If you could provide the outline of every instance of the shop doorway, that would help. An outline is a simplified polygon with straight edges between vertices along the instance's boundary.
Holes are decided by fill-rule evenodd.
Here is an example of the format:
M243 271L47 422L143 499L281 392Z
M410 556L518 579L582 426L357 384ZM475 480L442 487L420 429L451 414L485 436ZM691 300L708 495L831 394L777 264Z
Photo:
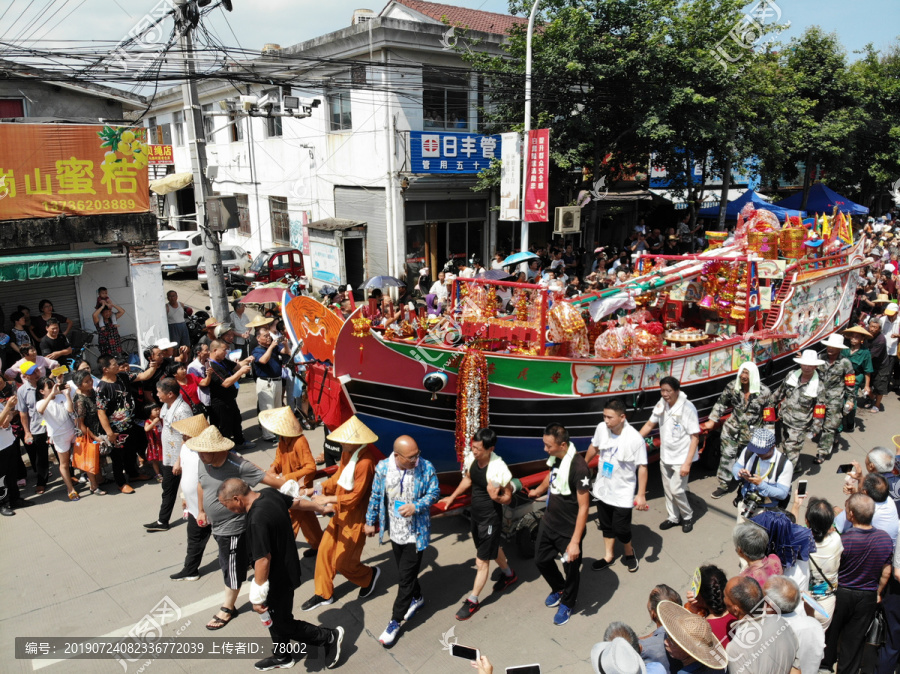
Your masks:
M363 238L344 238L343 243L347 283L355 290L361 288L365 281L364 253L363 248Z

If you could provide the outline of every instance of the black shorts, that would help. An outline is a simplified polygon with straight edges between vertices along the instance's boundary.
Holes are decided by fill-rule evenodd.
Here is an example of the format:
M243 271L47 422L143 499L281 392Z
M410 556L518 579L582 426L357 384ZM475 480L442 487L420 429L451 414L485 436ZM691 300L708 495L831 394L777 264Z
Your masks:
M877 372L874 373L871 383L872 387L872 391L874 395L884 395L888 393L893 365L895 360L895 356L886 356L884 362Z
M604 538L616 538L624 544L631 542L632 534L631 535L632 508L618 507L607 504L602 501L597 501L598 523Z
M478 523L473 520L471 527L472 537L476 547L476 557L483 561L493 561L499 556L501 532L502 527L499 522L495 523L485 524Z
M213 535L218 545L218 556L220 567L222 571L226 587L235 590L239 589L242 583L246 581L249 561L248 556L246 537L245 533L238 535Z

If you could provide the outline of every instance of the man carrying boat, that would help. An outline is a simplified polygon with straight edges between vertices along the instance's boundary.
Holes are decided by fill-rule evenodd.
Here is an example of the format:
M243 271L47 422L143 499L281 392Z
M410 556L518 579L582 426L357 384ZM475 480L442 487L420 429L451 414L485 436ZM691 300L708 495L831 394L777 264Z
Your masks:
M802 355L793 359L801 368L790 372L773 396L772 405L780 407L779 415L782 423L781 440L782 451L791 463L795 473L799 471L799 458L807 433L814 435L821 429L824 416L824 405L819 406L820 399L824 399L822 387L816 368L824 363L813 349L803 350Z
M472 539L476 547L476 576L473 589L456 615L457 620L467 620L480 608L479 597L488 579L490 562L495 559L502 572L501 578L494 585L494 592L500 592L517 581L517 576L508 563L500 544L502 528L502 506L509 503L513 497L512 474L503 460L493 451L497 441L497 433L491 428L481 428L473 435L470 445L471 451L465 459L463 479L452 494L439 502L447 509L456 498L472 487L471 516Z
M826 359L818 369L818 373L822 389L821 403L825 404L825 414L819 439L815 463L820 464L830 457L843 420L845 404L854 405L855 375L853 366L847 358L841 356L841 352L847 348L844 338L835 332L822 342L826 347Z
M721 457L717 472L718 486L710 496L714 499L721 498L730 491L733 481L732 469L739 452L750 440L755 429L762 427L764 410L768 406L771 395L770 389L761 383L758 368L754 362L745 362L740 366L736 378L728 383L713 408L707 421L700 425L702 429L708 431L712 429L727 409L731 407L731 414L722 427L720 437Z

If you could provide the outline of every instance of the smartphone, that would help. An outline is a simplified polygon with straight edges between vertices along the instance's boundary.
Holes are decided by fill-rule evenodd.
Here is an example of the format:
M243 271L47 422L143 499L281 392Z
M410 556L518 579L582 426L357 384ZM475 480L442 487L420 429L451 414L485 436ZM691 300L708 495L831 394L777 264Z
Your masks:
M478 661L480 658L480 654L478 650L474 648L468 647L458 644L451 644L450 652L452 656L472 661Z
M531 664L529 665L506 667L506 674L541 674L541 668L540 664Z
M805 496L807 492L807 488L808 480L799 480L798 485L797 496L800 497Z
M848 473L852 472L854 468L853 464L842 464L837 467L836 473L840 474L844 473Z

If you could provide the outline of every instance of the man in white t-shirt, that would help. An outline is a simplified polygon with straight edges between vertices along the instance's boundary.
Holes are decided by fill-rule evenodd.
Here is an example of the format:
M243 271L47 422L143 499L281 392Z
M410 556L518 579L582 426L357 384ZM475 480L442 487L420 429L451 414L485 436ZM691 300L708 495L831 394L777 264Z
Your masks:
M698 457L697 450L700 430L697 410L680 389L680 382L669 375L660 380L661 399L654 408L650 418L639 432L645 438L658 424L660 428L660 464L668 517L660 526L660 530L667 530L681 524L683 532L688 533L693 529L693 512L688 499L688 481L691 465Z
M187 513L186 518L187 547L184 565L180 571L169 576L176 581L197 581L200 576L199 569L212 529L207 522L198 522L200 510L197 487L199 483L199 455L182 443L179 452L178 464L181 471L180 485L183 511ZM195 437L209 425L204 415L196 415L187 419L173 422L173 431L182 434L183 438Z
M624 561L630 572L636 572L639 565L632 544L631 522L633 508L646 511L647 457L645 439L627 422L624 403L617 398L606 402L603 412L604 421L598 425L584 459L589 463L595 455L599 456L597 473L592 490L593 497L597 500L598 522L603 534L605 546L605 556L592 564L593 570L600 570L610 565L614 558L614 548L616 537L624 545Z

